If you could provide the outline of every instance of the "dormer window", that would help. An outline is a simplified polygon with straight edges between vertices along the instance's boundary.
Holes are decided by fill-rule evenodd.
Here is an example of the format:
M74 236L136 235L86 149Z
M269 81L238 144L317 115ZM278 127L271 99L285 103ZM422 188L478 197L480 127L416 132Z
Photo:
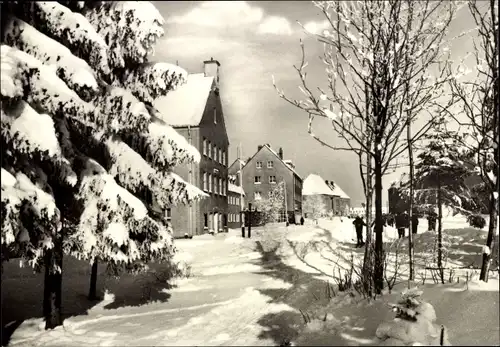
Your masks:
M217 111L215 107L214 108L214 124L217 124Z

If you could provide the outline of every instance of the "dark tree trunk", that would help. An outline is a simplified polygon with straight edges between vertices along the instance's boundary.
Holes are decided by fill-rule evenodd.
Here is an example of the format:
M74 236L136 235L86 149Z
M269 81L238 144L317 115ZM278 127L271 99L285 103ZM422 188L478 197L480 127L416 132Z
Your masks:
M480 280L486 282L488 281L489 269L491 261L494 244L494 236L496 228L497 228L498 208L497 202L493 195L494 194L490 194L490 209L489 218L490 218L487 238L486 245L489 249L489 253L483 253L482 265L480 275Z
M367 229L364 258L363 263L363 280L365 293L367 293L371 298L374 286L373 282L374 278L373 274L374 266L374 253L373 240L371 231L372 211L372 200L373 194L372 190L373 186L372 177L372 158L371 153L366 152L366 174L365 187L366 209L366 219ZM366 147L370 149L372 140L369 135L370 113L370 106L372 101L370 95L369 88L366 83L364 87L365 99L365 131L367 135ZM360 172L363 176L363 172L361 163L362 157L360 156ZM366 63L364 59L363 67Z
M372 171L371 163L372 159L370 154L367 154L367 159L366 166L367 164L366 191L366 209L365 216L366 220L367 230L365 241L365 249L363 267L363 275L364 277L363 282L365 287L365 291L371 298L373 286L374 253L373 250L374 250L371 230L372 212L372 188L371 169Z
M383 273L384 269L383 258L383 232L382 209L382 164L378 158L375 161L374 169L375 183L375 257L374 278L375 294L381 294L383 287Z
M97 294L97 279L98 265L98 261L99 260L95 259L92 265L91 271L90 284L89 292L88 297L91 300L96 300L98 299Z
M409 219L409 235L408 239L409 267L409 281L414 281L414 253L413 230L413 213L414 179L413 152L412 146L411 135L411 123L409 120L407 130L408 144L409 166L409 209L408 213Z
M442 232L442 208L441 185L441 181L439 175L438 176L438 185L437 194L438 216L438 249L437 266L439 270L440 275L442 284L444 284L444 271L442 261L443 255Z
M44 290L43 311L46 323L45 329L53 329L58 326L62 325L61 301L62 293L62 278L63 260L62 243L59 241L55 241L54 248L46 251L45 258L45 271ZM60 272L53 271L55 267L59 267Z
M492 28L495 38L492 43L497 54L491 54L491 72L494 83L493 90L493 115L492 119L493 131L493 137L497 145L494 151L494 157L496 162L493 168L494 175L496 176L496 182L492 182L493 192L490 195L489 218L490 218L486 245L489 249L489 254L483 253L483 258L480 276L480 280L487 282L492 255L495 248L495 237L496 231L500 226L497 225L498 221L498 215L500 212L500 198L495 199L493 191L499 195L500 187L499 167L500 163L500 153L498 140L500 123L500 111L498 101L500 97L499 93L500 83L499 77L500 71L500 60L498 57L498 51L500 51L500 28ZM490 9L491 23L495 23L500 18L500 5L497 5L495 10L495 0L490 0Z

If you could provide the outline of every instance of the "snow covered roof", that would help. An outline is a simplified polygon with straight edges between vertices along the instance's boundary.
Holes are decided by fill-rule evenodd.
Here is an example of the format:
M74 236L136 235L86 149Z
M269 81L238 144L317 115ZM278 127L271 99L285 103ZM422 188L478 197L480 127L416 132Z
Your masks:
M245 195L244 191L242 187L234 184L232 183L228 183L228 190L235 193Z
M339 196L340 198L349 199L351 198L336 184L333 190L333 192L335 196Z
M315 195L320 194L334 196L335 194L325 182L322 177L316 174L311 174L303 181L302 195Z
M327 185L324 179L320 176L316 174L311 174L304 180L303 184L302 195L315 195L320 194L332 196L337 196L346 199L351 199L336 183L334 189Z
M212 86L214 82L214 76L205 77L204 73L189 74L187 78L187 82L176 89L170 92L165 96L159 98L154 101L154 107L158 109L163 115L162 120L172 126L197 126L200 124Z

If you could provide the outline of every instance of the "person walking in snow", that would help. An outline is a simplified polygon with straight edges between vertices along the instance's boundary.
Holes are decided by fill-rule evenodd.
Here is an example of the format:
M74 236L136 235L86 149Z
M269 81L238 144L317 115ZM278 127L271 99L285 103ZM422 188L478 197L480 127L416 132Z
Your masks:
M353 224L355 227L356 234L357 238L357 242L356 247L360 247L364 245L363 236L363 226L366 226L366 224L360 216L356 216L356 217L353 222Z
M396 227L398 231L398 238L404 238L405 233L406 221L404 213L398 213L396 216L395 221Z
M414 213L413 215L412 213L412 234L417 234L419 220L418 219L418 215Z
M300 224L303 225L304 225L304 218L302 215L300 219Z
M428 231L435 231L436 223L436 219L437 219L435 214L434 211L430 211L428 214L427 218L428 222Z

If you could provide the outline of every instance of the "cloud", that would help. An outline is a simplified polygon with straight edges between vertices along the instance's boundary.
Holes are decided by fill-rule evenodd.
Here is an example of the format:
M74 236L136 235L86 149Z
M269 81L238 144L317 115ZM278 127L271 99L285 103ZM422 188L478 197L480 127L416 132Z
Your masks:
M266 18L263 22L258 25L257 33L262 34L290 35L293 33L290 23L286 18L277 16L271 16Z
M330 23L326 19L322 21L310 21L305 24L304 27L305 30L313 34L320 34L326 29L330 27Z
M253 27L258 34L292 35L293 31L289 21L285 17L277 16L266 16L263 9L259 7L253 6L244 1L233 1L229 2L223 1L208 1L203 3L183 14L172 16L167 19L167 23L192 25L216 28L232 28L236 29L240 28Z

